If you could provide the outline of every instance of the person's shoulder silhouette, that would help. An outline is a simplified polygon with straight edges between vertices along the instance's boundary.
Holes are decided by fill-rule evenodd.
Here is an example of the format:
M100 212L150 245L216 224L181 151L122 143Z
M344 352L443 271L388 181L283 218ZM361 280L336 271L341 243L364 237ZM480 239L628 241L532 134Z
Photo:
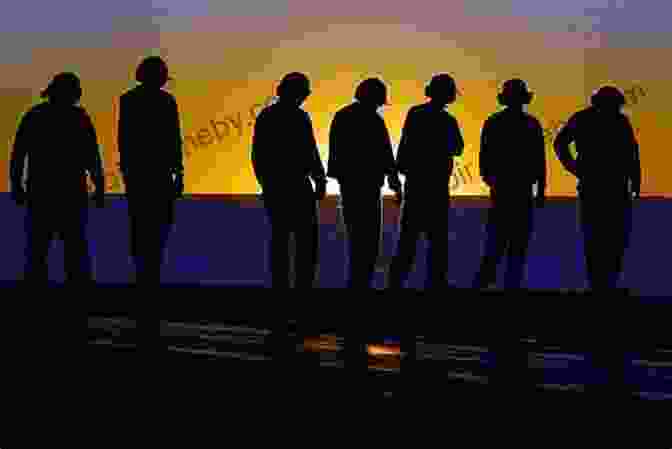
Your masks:
M82 92L79 78L74 73L60 73L54 77L47 88L41 94L45 101L29 109L22 119L15 140L12 161L12 175L14 187L19 191L21 179L23 175L24 159L28 156L28 189L32 200L58 197L60 201L67 201L71 198L83 198L87 191L86 182L87 171L100 177L100 160L97 138L92 121L85 109L78 105Z
M528 90L526 81L517 78L506 81L497 97L497 101L505 108L493 113L486 119L481 133L480 166L481 174L487 184L492 187L496 184L500 188L507 186L516 186L527 190L528 186L536 181L545 183L545 145L542 125L536 117L525 110L525 106L530 104L535 95Z
M122 172L127 175L131 170L143 173L142 177L133 178L134 180L147 179L146 175L156 174L163 177L165 173L181 174L183 170L181 129L177 102L173 95L162 89L171 78L168 74L168 67L161 57L148 57L141 62L136 71L136 79L140 84L121 95L120 102L118 140Z
M590 183L592 187L603 186L608 189L613 184L624 184L633 171L633 167L638 166L638 144L629 118L622 111L626 98L618 88L611 86L603 86L591 96L590 105L572 115L557 137L554 144L562 159L568 160L567 149L570 143L574 142L576 146L576 165L582 185Z

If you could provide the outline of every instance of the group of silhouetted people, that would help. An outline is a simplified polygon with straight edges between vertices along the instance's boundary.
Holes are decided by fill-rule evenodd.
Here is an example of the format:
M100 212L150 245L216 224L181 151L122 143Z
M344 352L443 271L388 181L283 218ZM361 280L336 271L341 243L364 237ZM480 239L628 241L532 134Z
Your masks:
M434 76L424 90L429 101L412 107L407 114L395 160L388 131L379 111L387 102L387 86L378 78L365 79L356 89L354 102L336 112L329 131L329 155L326 174L320 159L309 115L300 107L311 92L308 77L296 72L284 76L277 89L278 101L261 112L254 128L252 160L272 227L270 266L275 287L289 287L289 234L296 233L296 287L312 287L316 273L318 232L316 200L325 198L327 176L338 181L349 242L349 287L370 287L378 254L381 229L381 190L386 180L402 207L400 240L389 272L389 288L402 288L412 267L419 233L426 232L431 243L427 257L427 287L446 286L450 192L448 183L453 171L453 158L462 154L464 143L457 120L445 108L456 100L457 87L453 78L445 73ZM628 118L621 112L626 100L616 87L604 86L591 97L591 106L573 115L554 141L555 152L566 170L577 177L587 271L592 290L615 287L622 269L623 257L629 240L631 200L639 196L641 173L638 144ZM507 80L497 98L504 109L490 116L482 128L480 150L480 175L490 189L491 201L483 259L471 287L485 288L495 283L498 263L507 255L506 288L521 287L534 221L534 208L544 206L547 175L544 134L539 120L524 110L534 97L522 79ZM568 148L574 142L578 156L575 160ZM403 188L398 174L405 176Z
M318 260L319 221L318 202L326 196L327 176L339 183L349 243L349 288L369 288L378 256L382 224L382 188L385 183L395 192L396 202L402 206L400 240L389 273L389 287L402 288L413 265L418 237L424 231L430 240L426 287L447 286L450 184L455 158L463 153L464 143L458 122L446 107L457 100L456 81L448 74L436 74L424 89L428 102L411 107L406 116L396 157L380 108L387 104L387 86L380 78L367 78L357 86L353 103L335 112L329 131L329 155L326 173L320 158L310 115L300 107L311 93L310 81L302 72L286 74L277 87L277 101L261 111L255 123L251 159L271 226L270 263L273 288L289 288L289 235L296 235L296 287L313 288ZM24 116L17 131L10 165L11 191L15 202L28 205L26 217L27 241L25 279L32 282L47 281L47 253L54 236L64 239L68 282L89 282L93 279L86 235L88 198L87 174L94 180L96 205L104 206L104 177L96 131L88 114L78 103L82 95L79 78L69 72L56 75L41 96L48 100L31 108ZM621 112L626 99L619 89L605 85L591 97L591 106L573 115L554 141L555 153L567 171L577 177L587 272L590 285L595 290L616 286L630 234L631 200L639 196L641 177L638 143L628 117ZM139 85L120 96L118 146L130 220L130 252L136 267L136 281L140 284L158 284L167 240L175 220L175 201L184 191L180 118L174 96L162 89L169 79L167 66L159 56L144 59L135 72ZM491 115L483 124L480 146L480 175L490 189L491 202L482 261L471 286L478 289L495 284L498 263L507 255L506 288L518 288L522 283L530 239L534 228L534 208L545 204L546 166L544 135L540 121L524 109L534 97L522 79L506 80L497 98L504 109ZM574 159L568 147L574 142L578 156ZM24 187L24 164L28 158L28 177Z
M94 180L96 205L103 208L105 187L102 162L95 129L87 112L78 104L82 95L79 77L71 73L62 73L55 76L41 95L46 101L31 108L21 120L14 143L10 166L11 192L18 205L27 205L26 224L27 235L25 281L42 284L48 280L47 257L51 242L56 235L64 240L66 277L68 282L91 283L93 278L86 234L88 199L87 174ZM118 129L118 144L121 170L125 186L130 220L130 252L136 267L137 284L158 284L165 246L174 220L174 203L183 193L182 141L177 103L172 95L161 89L169 79L167 66L160 57L150 57L143 60L136 70L136 79L140 84L121 96ZM24 168L26 157L28 161L28 177L24 187Z

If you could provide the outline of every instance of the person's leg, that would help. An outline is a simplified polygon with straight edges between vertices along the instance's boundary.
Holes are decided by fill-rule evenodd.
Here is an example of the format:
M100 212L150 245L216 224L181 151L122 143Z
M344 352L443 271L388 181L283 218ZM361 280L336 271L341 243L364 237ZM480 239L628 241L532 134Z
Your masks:
M348 282L348 288L370 288L374 272L379 249L381 226L381 215L382 209L380 193L380 189L374 188L367 188L357 190L350 186L342 188L343 206L343 212L349 237L350 255L349 259L350 265L350 278Z
M493 195L493 203L488 212L488 220L486 226L486 240L484 246L484 252L479 270L476 275L472 284L472 288L484 288L496 281L497 267L503 256L505 251L507 242L505 236L507 231L505 218L506 210Z
M147 214L143 214L143 205L141 200L135 196L127 195L127 203L129 218L129 236L130 254L135 267L135 277L136 283L145 283L147 262L146 259L146 250L147 240L144 238L146 233L144 229L146 225Z
M157 217L157 210L147 205L146 211L137 217L138 222L138 254L136 258L138 261L137 278L137 282L143 285L156 286L160 285L160 245L162 229L161 217Z
M413 221L413 204L407 200L403 206L400 227L400 233L397 247L397 251L390 267L389 282L389 288L402 288L406 281L412 265L416 256L417 241L419 236L419 232Z
M431 224L428 235L430 244L427 254L427 274L426 285L428 288L445 286L447 273L448 265L448 222L449 204L436 204L438 209L434 215L434 220Z
M63 234L65 257L66 278L68 283L89 283L93 281L93 276L89 251L87 234L88 218L88 208L82 207L68 212L69 217L65 217L65 223L62 230Z
M357 196L358 192L350 187L341 185L342 208L343 216L348 236L348 263L349 267L348 271L347 288L353 288L358 285L358 279L362 270L362 251L360 237L361 227L362 223L360 200Z
M26 260L24 272L24 280L33 283L48 283L48 267L47 263L49 251L54 232L50 221L54 219L48 211L45 211L38 207L28 206L26 211L25 220L26 242Z
M591 290L603 290L608 288L608 275L609 269L605 269L605 259L603 256L604 251L612 250L603 246L610 240L605 238L604 233L610 231L607 229L603 229L600 222L601 220L600 214L603 213L598 202L584 197L580 202L580 211L584 245L584 254L587 277Z
M296 258L295 267L297 288L314 288L319 251L319 225L317 209L317 203L311 197L306 200L305 207L297 218L301 223L297 223L295 236L296 244Z
M161 204L157 204L157 210L155 217L154 225L156 230L152 253L152 276L155 284L160 284L162 268L165 262L165 257L167 245L174 225L174 201L168 200Z
M508 249L507 266L505 281L505 289L516 289L520 288L523 281L533 225L533 210L532 199L524 201L515 211L511 210L510 224L508 228L510 237Z
M268 266L271 276L271 282L272 288L290 288L289 269L289 248L290 234L291 230L288 223L287 216L293 214L293 211L288 211L283 205L282 198L276 200L271 194L265 194L264 201L267 215L271 229L270 241L268 243Z
M613 229L614 235L613 252L613 256L609 281L610 288L617 288L622 274L626 249L629 245L632 215L632 207L629 201L617 205L614 211Z
M366 193L366 202L363 206L362 211L366 220L362 225L366 228L363 244L365 244L365 250L364 265L362 268L362 287L370 288L374 276L376 264L379 255L381 234L382 230L382 199L380 193L380 188Z

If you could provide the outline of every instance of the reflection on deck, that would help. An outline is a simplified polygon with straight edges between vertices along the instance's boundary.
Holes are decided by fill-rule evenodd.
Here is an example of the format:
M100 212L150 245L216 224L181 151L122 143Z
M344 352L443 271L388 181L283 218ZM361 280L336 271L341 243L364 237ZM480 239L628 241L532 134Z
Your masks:
M161 335L162 345L169 353L199 356L223 360L270 361L266 346L270 333L269 329L219 324L205 324L169 321L161 321ZM534 338L529 338L522 343L529 345L528 368L539 373L540 387L547 389L582 391L585 384L601 374L591 364L590 357L561 347L556 344L543 345ZM451 345L418 337L416 344L417 360L433 367L431 371L444 378L482 384L488 382L488 367L493 363L493 356L487 347L475 345ZM629 370L632 383L640 397L651 399L672 399L672 348L659 348L642 354L631 354ZM122 317L88 317L89 344L133 350L134 346L133 334L135 321ZM296 347L296 353L306 357L314 357L321 367L343 368L343 337L333 334L322 334L309 337ZM390 339L383 342L369 343L368 348L370 371L391 374L400 373L403 356L398 340Z

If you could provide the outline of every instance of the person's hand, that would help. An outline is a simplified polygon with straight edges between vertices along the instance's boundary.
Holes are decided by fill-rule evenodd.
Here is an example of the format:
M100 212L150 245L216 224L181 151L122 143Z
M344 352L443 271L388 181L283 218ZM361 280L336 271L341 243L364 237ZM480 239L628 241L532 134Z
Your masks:
M316 183L316 199L319 201L323 200L326 196L326 192L327 184L326 180L318 180Z
M176 173L174 183L175 181L175 194L178 199L183 197L184 191L184 177L182 173Z
M21 206L25 205L26 201L26 194L24 189L22 188L14 188L11 193L11 197L17 206Z
M637 188L633 188L632 193L632 198L635 199L639 199L641 194L640 189L639 187L635 187Z

